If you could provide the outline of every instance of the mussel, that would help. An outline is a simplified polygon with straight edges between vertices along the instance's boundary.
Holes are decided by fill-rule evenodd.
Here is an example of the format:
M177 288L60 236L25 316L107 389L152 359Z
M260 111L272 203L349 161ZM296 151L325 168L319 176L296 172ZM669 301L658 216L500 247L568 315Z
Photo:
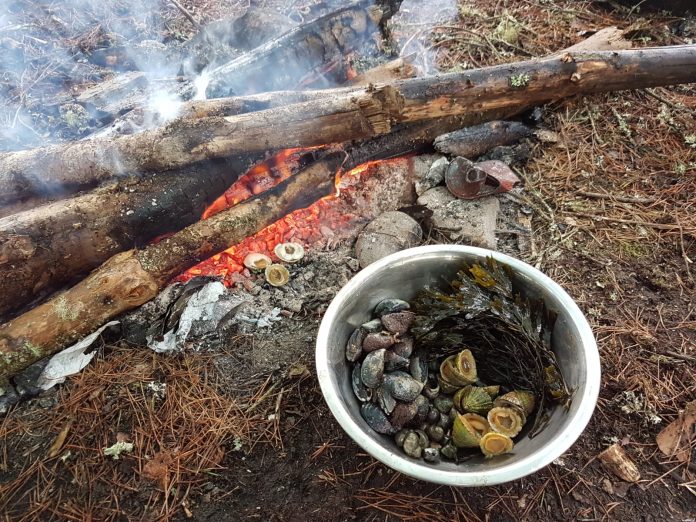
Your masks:
M408 374L404 372L397 371L392 373L384 375L384 382L383 387L396 399L407 402L414 401L420 394L424 384L414 379Z
M409 367L410 374L417 380L422 383L426 384L428 377L428 367L424 354L419 353L411 357Z
M347 361L356 362L361 356L363 351L362 346L364 339L366 335L365 331L359 327L354 330L349 339L347 343L345 352Z
M382 349L367 354L362 364L361 373L361 377L363 384L369 388L377 388L382 383L384 368L384 359L386 350Z
M374 319L362 324L361 327L366 333L377 333L382 331L383 325L379 319Z
M487 392L481 388L469 385L457 391L453 397L454 407L462 413L475 413L481 415L485 415L493 406L493 402Z
M405 334L409 329L415 318L415 313L408 311L399 312L386 314L381 316L381 321L387 331L400 334Z
M393 335L387 332L377 332L375 333L369 333L366 335L362 345L363 349L368 352L391 347L395 343L395 339Z
M387 417L377 405L368 402L363 404L361 407L361 415L370 427L375 431L382 434L393 434L397 431L391 424Z
M282 243L275 245L274 252L279 259L287 263L294 263L300 261L304 256L304 247L298 243L289 242L287 243Z
M366 387L363 382L361 376L361 364L357 362L354 367L352 372L351 379L353 391L357 399L362 402L368 402L372 397L372 390Z
M385 314L401 312L410 309L410 305L408 302L398 299L385 299L376 305L374 310L374 314L379 317Z
M495 406L511 407L520 409L524 413L525 417L529 416L533 411L535 406L535 396L531 391L515 390L498 397L494 402Z
M452 429L452 441L457 447L466 448L478 447L483 436L491 430L488 422L485 418L473 413L456 415Z
M401 337L399 342L394 345L392 349L394 353L402 357L409 358L413 352L414 342L413 337Z
M377 401L381 409L387 414L391 414L394 410L397 404L396 400L388 390L382 385L376 389L376 395Z
M479 445L481 450L486 457L491 457L510 452L512 449L514 444L511 438L503 434L491 431L482 436Z
M387 351L385 354L385 370L390 371L402 369L407 369L410 362L408 358L402 357L398 355L392 351Z
M491 409L488 413L487 418L491 428L497 432L512 438L518 435L526 421L524 414L518 408L504 407L497 406Z

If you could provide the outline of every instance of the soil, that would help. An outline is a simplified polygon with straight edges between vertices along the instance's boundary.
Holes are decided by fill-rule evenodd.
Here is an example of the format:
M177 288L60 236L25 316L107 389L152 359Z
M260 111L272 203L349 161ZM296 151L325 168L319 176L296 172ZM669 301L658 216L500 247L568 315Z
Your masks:
M14 407L0 422L0 510L5 520L362 520L626 520L635 521L692 520L696 511L693 446L690 463L680 464L659 453L654 437L696 396L696 334L693 263L696 258L696 220L692 214L696 184L696 90L693 85L638 92L616 93L569 100L546 107L540 125L554 136L553 141L531 143L527 158L515 165L525 187L501 198L497 247L539 268L567 289L593 325L602 358L602 386L596 412L584 433L566 454L533 475L501 486L467 489L433 485L398 474L369 457L340 428L329 412L317 383L313 360L315 336L323 313L336 292L359 269L352 246L363 219L333 238L313 245L304 261L292 268L295 283L290 291L276 291L252 277L262 292L251 296L249 306L260 314L279 306L283 311L268 328L234 325L192 344L181 354L154 354L135 337L103 338L93 363L62 385ZM629 29L637 45L694 43L696 22L662 13L644 13L582 2L529 0L505 6L493 0L462 0L458 4L460 17L431 32L395 31L397 41L413 37L414 47L428 53L437 42L437 63L444 70L517 60L559 49L580 39L577 33L615 24ZM595 456L617 441L637 465L642 477L636 485L624 482L603 468ZM103 456L102 449L115 443L119 435L135 445L117 461ZM219 13L220 6L192 0L183 4L197 12ZM299 11L300 2L259 2L260 6ZM166 12L178 29L190 32L178 11ZM434 229L426 241L441 242L446 236ZM138 320L153 321L161 311L154 308ZM518 32L516 40L500 28L502 23ZM69 426L62 445L54 441ZM245 291L241 280L235 291Z

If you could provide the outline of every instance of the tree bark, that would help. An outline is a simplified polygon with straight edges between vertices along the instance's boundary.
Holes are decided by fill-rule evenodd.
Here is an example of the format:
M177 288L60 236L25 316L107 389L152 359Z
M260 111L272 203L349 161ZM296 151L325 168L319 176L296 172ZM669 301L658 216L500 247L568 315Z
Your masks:
M392 82L380 86L354 90L325 91L320 99L253 113L226 117L211 117L178 121L165 128L112 139L100 139L3 154L0 158L0 204L65 185L85 185L109 178L124 171L161 171L180 167L197 161L234 154L334 143L368 138L389 132L395 122L406 123L493 109L528 106L578 94L651 87L696 81L696 46L674 46L642 50L566 53L560 57L526 61L441 76Z
M7 318L8 312L20 312L23 305L35 301L78 276L92 270L117 253L146 243L159 235L177 231L199 220L206 207L222 193L260 157L256 156L229 160L215 160L189 166L178 171L140 177L132 177L73 198L59 201L0 219L0 278L3 282L3 290L0 294L0 318Z

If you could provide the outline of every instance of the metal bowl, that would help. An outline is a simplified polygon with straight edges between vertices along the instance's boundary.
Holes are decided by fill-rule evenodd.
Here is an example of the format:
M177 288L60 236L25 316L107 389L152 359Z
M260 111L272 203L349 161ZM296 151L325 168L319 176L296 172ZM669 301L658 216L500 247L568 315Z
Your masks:
M558 284L528 264L501 253L474 247L450 245L434 245L409 249L393 254L370 265L360 272L337 294L324 316L319 330L316 348L316 361L318 377L324 397L333 414L348 435L368 453L394 470L430 482L455 486L481 486L498 484L514 480L535 472L562 455L576 440L589 422L597 401L600 383L600 360L595 340L589 324L576 304ZM552 345L565 379L574 392L570 409L555 407L546 427L532 439L525 437L517 442L513 453L490 459L476 457L460 464L444 461L432 464L407 457L395 444L392 438L372 431L360 415L359 404L352 391L349 365L345 358L345 345L352 330L369 319L376 303L386 298L412 299L425 285L438 285L453 278L463 262L483 261L488 255L512 268L514 287L528 297L542 297L548 307L559 313L552 336Z

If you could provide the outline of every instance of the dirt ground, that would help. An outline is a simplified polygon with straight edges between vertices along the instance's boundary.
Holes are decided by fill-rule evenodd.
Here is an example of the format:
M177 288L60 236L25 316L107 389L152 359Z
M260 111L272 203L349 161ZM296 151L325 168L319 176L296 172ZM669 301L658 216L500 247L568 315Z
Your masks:
M0 422L0 510L5 520L364 520L473 521L496 520L628 520L633 521L694 520L696 505L694 447L686 464L668 459L658 450L654 438L696 395L696 266L696 89L695 85L589 96L544 106L542 123L554 139L534 145L528 163L518 171L526 184L519 203L532 211L531 244L518 255L559 282L577 302L590 321L597 338L602 362L602 386L596 412L584 433L567 453L533 476L500 486L472 489L452 488L416 481L392 471L363 453L333 420L319 389L313 364L314 338L324 310L344 280L356 271L351 241L326 242L309 255L303 269L320 274L313 299L265 332L237 332L203 350L165 357L133 344L105 340L92 364L61 386L14 408ZM610 2L459 0L457 20L440 24L430 33L404 23L394 36L447 71L524 59L558 50L582 39L581 33L617 24L640 46L696 42L696 20L613 7ZM598 453L618 441L642 473L638 484L623 482L597 462ZM226 6L189 0L183 3L197 16L220 17ZM134 443L134 450L113 461L101 452L120 438ZM173 26L188 30L183 16L167 7ZM287 1L280 7L298 11L304 3ZM226 12L241 12L245 5L233 4Z

